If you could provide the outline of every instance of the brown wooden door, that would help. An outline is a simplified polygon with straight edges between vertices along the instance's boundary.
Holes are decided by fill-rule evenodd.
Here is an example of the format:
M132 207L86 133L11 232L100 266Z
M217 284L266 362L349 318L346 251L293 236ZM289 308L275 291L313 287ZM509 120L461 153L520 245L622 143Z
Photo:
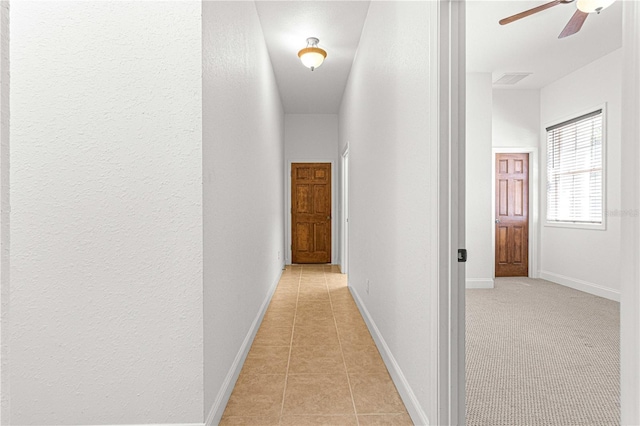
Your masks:
M291 169L292 193L292 263L331 263L331 163L293 163Z
M520 154L496 154L496 213L495 236L496 240L495 249L495 277L520 276L528 276L528 232L529 224L528 211L529 197L528 193L529 183L529 174L528 170L529 154L524 153Z

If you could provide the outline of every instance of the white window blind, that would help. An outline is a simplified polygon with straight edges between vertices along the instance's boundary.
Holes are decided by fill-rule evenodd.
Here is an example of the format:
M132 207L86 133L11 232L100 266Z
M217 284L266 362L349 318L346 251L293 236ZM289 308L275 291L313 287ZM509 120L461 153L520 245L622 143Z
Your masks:
M603 218L603 118L602 109L547 128L547 222L562 222L580 224L602 224Z

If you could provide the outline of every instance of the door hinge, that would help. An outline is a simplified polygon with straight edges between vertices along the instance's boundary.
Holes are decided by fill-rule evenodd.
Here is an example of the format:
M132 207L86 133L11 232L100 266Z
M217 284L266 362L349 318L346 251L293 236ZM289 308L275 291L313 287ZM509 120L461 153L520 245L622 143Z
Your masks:
M467 250L465 249L458 249L458 258L457 256L458 262L466 262L467 260Z

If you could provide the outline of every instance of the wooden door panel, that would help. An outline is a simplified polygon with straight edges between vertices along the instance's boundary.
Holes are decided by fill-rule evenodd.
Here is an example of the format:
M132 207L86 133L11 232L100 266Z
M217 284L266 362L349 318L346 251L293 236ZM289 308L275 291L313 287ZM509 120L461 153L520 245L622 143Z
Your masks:
M296 187L296 208L295 208L298 213L311 213L311 201L312 197L310 193L310 185L305 185L298 184Z
M508 216L508 190L509 192L508 184L508 180L503 179L498 181L498 194L499 206L498 211L500 216Z
M507 227L500 227L499 225L497 232L497 242L496 247L497 253L496 257L500 263L506 263L508 260L507 250L508 246L508 236L509 232Z
M327 187L326 183L321 185L314 185L314 192L313 196L314 204L314 213L319 214L330 214L330 210L327 210L327 197L326 190L327 192Z
M524 260L523 257L523 251L522 246L524 239L524 227L520 226L513 226L513 241L511 245L513 248L512 264L522 264Z
M513 212L515 216L523 216L524 212L524 181L521 179L514 179L514 212Z
M505 276L528 276L528 206L529 200L528 189L529 185L528 154L497 154L496 159L496 238L495 269L496 277Z
M319 252L325 252L327 249L327 228L326 223L314 223L314 238L313 240L315 244L314 251Z
M521 174L522 174L524 169L523 164L523 160L517 159L513 161L514 167L514 173Z
M317 181L322 181L326 184L327 176L327 171L323 168L314 168L314 180Z
M331 163L293 163L291 172L292 186L292 212L292 263L329 263L331 259Z
M297 168L295 172L296 180L300 182L301 181L303 181L310 180L311 176L311 168L309 167L299 167L301 168Z
M508 160L498 160L498 169L500 173L508 173Z
M311 239L311 231L309 223L296 223L296 239L298 251L303 252L307 252L311 251L311 245L310 247Z

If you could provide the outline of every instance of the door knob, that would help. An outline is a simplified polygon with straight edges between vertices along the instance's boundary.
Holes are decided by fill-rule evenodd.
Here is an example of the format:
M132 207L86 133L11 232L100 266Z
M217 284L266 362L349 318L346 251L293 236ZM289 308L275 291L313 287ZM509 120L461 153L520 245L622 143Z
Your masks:
M327 220L330 220L331 218L331 216L327 216Z
M499 219L495 219L495 223L498 224L500 223L500 220Z

